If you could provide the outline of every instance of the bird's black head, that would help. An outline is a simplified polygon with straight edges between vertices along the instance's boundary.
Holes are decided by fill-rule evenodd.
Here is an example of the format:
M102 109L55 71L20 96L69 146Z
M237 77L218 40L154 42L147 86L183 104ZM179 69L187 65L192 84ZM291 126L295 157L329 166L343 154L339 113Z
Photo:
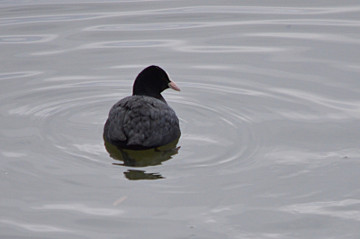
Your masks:
M135 80L133 87L133 95L142 95L154 97L161 100L165 102L164 98L161 96L161 92L167 88L171 88L178 91L180 90L175 83L170 80L166 72L162 68L153 65L148 67L141 71Z

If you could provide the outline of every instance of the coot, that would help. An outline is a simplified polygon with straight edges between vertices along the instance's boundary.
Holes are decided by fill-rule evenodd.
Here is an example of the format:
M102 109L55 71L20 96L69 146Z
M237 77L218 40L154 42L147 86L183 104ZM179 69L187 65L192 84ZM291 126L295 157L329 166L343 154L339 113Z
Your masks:
M179 138L181 133L180 132L179 121L173 109L171 109L161 94L162 91L169 88L180 91L176 84L170 80L167 74L162 68L153 65L146 68L136 77L133 87L133 95L124 98L117 102L111 109L104 127L104 140L121 148L139 150L153 148L167 144Z

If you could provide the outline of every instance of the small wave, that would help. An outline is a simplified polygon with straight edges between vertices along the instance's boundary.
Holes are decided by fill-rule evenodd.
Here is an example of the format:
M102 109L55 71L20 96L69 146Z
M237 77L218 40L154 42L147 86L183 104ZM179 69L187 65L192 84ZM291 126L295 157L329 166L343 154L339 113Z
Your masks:
M17 79L22 78L29 77L41 74L43 73L39 71L24 71L22 72L14 72L0 73L0 80Z
M4 36L0 36L0 44L28 44L41 43L53 41L57 36L58 35L4 35L6 36L2 35Z
M283 207L281 210L287 212L295 214L309 214L327 216L356 221L360 221L360 210L358 209L360 205L360 200L356 199L346 199L338 201L329 201L313 202L300 204L296 204Z
M182 41L176 40L170 40L172 39L166 40L149 39L147 40L131 40L125 41L127 40L117 41L99 42L87 44L80 47L80 49L87 49L108 48L126 48L131 47L129 48L148 47L165 47L177 45L181 43L182 43Z

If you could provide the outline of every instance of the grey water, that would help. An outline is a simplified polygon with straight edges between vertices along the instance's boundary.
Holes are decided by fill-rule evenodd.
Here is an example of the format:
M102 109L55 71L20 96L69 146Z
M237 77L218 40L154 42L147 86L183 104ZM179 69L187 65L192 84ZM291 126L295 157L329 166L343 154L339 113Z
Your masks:
M100 0L68 1L2 0L0 7L0 238L239 238L244 239L265 238L360 238L360 6L359 1L257 1L207 1L203 0L151 1ZM109 153L104 145L102 130L110 107L118 100L131 94L132 81L142 69L152 63L163 67L183 91L164 91L164 97L179 116L182 133L178 151L132 163L123 159L120 153Z

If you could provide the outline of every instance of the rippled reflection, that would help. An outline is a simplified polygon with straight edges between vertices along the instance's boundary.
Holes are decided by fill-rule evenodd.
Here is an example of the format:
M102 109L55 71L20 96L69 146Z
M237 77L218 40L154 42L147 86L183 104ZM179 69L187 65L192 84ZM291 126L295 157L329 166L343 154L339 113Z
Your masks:
M125 172L124 173L125 177L130 180L148 180L161 179L165 178L163 176L157 173L146 173L145 171L141 170L129 170Z
M25 71L23 72L12 72L0 73L0 80L10 79L14 79L33 76L43 73L42 72L36 71Z
M76 212L89 215L106 216L113 216L120 215L124 213L122 210L111 208L105 208L91 207L87 205L83 204L48 204L38 207L34 207L34 209L41 210L49 210L47 211L54 210L58 210Z
M199 1L89 0L85 1L57 0L5 0L0 3L0 54L2 58L0 76L0 126L1 193L0 238L80 238L111 238L128 235L134 238L162 238L165 234L180 238L313 238L357 238L359 234L360 208L358 175L360 170L359 134L360 122L359 48L360 6L357 1L283 1L281 5L275 1L245 3L240 1L215 2ZM101 135L108 110L116 101L130 94L134 74L149 63L163 65L182 89L181 95L166 91L165 97L178 115L182 131L181 139L169 148L140 151L122 150L103 142Z
M47 22L45 23L54 22L72 21L81 20L87 20L101 18L106 16L108 15L96 14L67 14L65 15L49 15L29 16L21 17L5 18L1 18L0 21L0 25L6 25L23 24L38 23Z
M38 43L49 42L53 40L58 36L54 35L7 35L5 36L0 36L0 44L23 44Z
M112 163L115 165L131 167L143 167L159 165L163 162L171 159L173 155L177 154L180 147L176 147L179 139L178 139L166 145L160 147L144 150L133 150L123 149L112 144L104 140L106 149L111 158L121 162L119 163ZM160 179L164 177L157 173L148 173L142 170L131 169L124 173L125 177L130 180L149 179Z
M27 231L35 232L39 232L43 233L46 232L64 232L68 231L68 230L51 225L39 224L31 224L17 221L11 220L0 220L1 223L11 225L15 227L17 227Z
M127 40L119 41L99 42L88 44L80 47L81 49L85 49L90 48L88 49L107 48L121 48L148 47L166 47L178 45L182 42L181 41L169 39L170 40L158 40L156 39L152 40L148 39L150 40L133 40L125 41Z
M346 200L334 201L329 201L313 202L300 204L290 205L283 208L282 210L288 212L296 214L305 214L322 215L340 218L350 220L360 221L360 215L359 210L360 200L356 199L344 199Z

